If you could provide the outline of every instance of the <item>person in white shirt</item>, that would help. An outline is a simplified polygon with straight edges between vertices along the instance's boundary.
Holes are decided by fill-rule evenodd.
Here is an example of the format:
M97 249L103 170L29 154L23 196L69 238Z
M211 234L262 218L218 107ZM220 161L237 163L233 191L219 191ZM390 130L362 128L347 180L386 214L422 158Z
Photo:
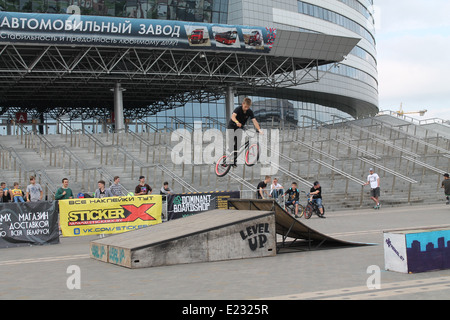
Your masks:
M381 206L379 201L380 193L380 179L378 175L379 174L374 173L374 171L371 167L369 170L369 174L367 179L367 183L364 185L369 185L370 183L371 191L371 198L375 203L374 209L380 209Z
M280 195L284 194L284 190L283 186L278 183L278 179L277 178L273 178L273 182L271 185L270 195L271 193L272 198L276 200Z

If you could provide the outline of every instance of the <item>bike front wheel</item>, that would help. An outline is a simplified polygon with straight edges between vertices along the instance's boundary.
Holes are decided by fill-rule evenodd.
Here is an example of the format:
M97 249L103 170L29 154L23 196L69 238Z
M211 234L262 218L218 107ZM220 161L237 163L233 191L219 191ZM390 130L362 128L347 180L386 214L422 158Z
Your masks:
M250 145L246 153L245 160L245 164L248 166L254 166L259 160L260 151L259 144L257 143Z
M298 206L298 214L300 218L304 216L303 215L305 214L305 207L300 204Z
M298 211L298 218L302 218L305 212L305 207L304 209L303 205L299 204Z
M230 160L228 156L226 155L221 156L219 159L216 163L215 168L215 172L218 177L222 177L226 175L230 170L231 169L231 165L229 163Z
M304 212L305 219L310 219L314 211L313 205L309 204L305 207Z

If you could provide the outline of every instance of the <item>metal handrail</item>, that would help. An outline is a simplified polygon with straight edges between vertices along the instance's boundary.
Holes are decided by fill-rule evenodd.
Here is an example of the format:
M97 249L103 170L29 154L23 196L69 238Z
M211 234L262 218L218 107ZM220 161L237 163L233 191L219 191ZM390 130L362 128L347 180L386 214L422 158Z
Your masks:
M404 131L396 128L392 125L381 120L376 119L372 119L372 120L382 124L390 127L389 129L392 131L403 134L404 135L409 139L417 143L419 143L428 147L436 150L443 153L450 153L450 151L446 149L440 147L434 144L428 142L423 139L418 138L414 135ZM448 140L447 138L443 137L442 136L443 139Z
M402 156L402 158L403 158L414 163L430 170L442 175L448 172L442 170L428 164L411 157L407 156Z
M271 166L273 166L277 169L284 174L285 174L296 180L304 185L308 187L312 187L313 185L314 184L297 175L284 168L278 164L271 162Z
M180 177L175 173L165 166L161 164L146 164L141 161L128 152L125 148L115 145L109 145L108 147L112 147L116 148L133 161L139 165L141 169L146 168L153 168L157 167L166 174L168 175L179 184L191 192L198 192L198 190L186 181ZM128 130L123 130L124 134L130 134L149 147L155 147L147 141L135 133ZM168 144L164 144L164 147L169 150L173 150Z
M415 180L397 172L391 169L378 164L375 162L370 160L363 157L359 157L358 159L366 163L383 171L385 171L395 176L412 184L416 184L419 183Z
M251 189L255 187L252 185L244 179L233 172L229 171L231 172L228 172L228 176L229 176L235 180L235 181L239 183L245 187Z
M395 116L398 118L402 118L402 120L409 122L412 124L416 124L420 125L432 123L436 123L440 124L447 125L449 124L449 120L445 120L441 118L433 117L435 118L426 119L422 120L416 119L407 115L400 115L396 112L391 110L381 110L383 111L379 111L378 115L386 115Z
M341 175L347 179L361 186L365 185L365 182L333 166L321 160L317 159L313 159L313 161Z
M336 139L332 139L332 140L337 142L346 146L370 157L375 159L379 160L382 158L377 155L352 144L344 140L337 138Z

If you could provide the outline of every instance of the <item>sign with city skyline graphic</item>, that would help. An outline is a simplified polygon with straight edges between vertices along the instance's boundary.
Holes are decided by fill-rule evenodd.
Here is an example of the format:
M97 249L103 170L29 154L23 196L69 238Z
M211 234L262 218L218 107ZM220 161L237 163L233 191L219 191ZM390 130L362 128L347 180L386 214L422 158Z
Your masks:
M417 273L450 269L450 226L445 227L417 229L409 230L401 230L386 232L384 234L385 262L386 270L395 271L405 273Z

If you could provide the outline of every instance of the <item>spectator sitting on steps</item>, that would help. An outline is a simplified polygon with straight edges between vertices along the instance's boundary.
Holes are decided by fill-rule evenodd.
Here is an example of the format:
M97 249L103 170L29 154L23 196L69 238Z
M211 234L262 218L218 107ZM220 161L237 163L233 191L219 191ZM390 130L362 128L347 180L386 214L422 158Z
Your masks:
M20 202L25 202L23 198L23 193L21 189L19 188L19 184L18 182L14 182L14 187L11 191L11 197L15 203Z

